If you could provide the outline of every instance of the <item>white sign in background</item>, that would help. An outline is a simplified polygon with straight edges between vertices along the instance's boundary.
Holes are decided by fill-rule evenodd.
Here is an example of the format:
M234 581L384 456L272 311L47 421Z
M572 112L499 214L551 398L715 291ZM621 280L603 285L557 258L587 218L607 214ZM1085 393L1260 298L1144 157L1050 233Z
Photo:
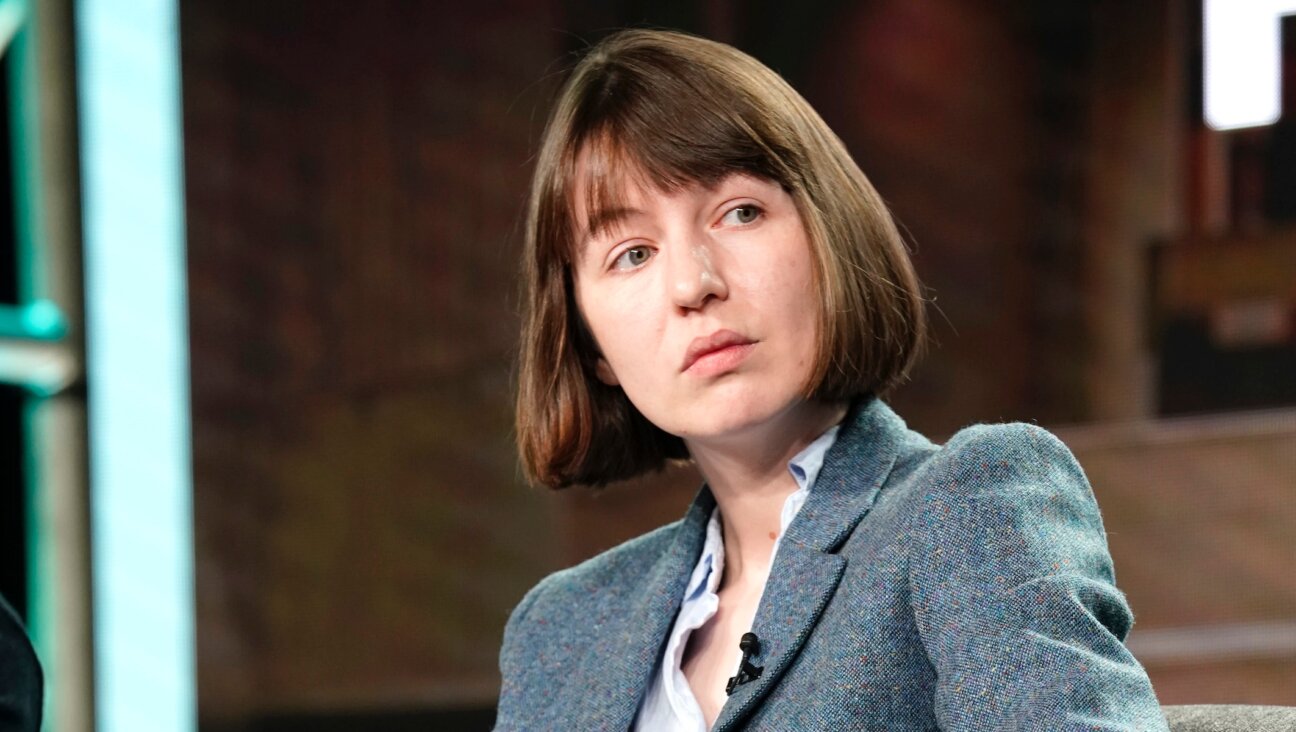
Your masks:
M1273 124L1281 116L1281 17L1296 13L1296 0L1205 0L1203 21L1204 43L1204 113L1207 124L1218 131Z

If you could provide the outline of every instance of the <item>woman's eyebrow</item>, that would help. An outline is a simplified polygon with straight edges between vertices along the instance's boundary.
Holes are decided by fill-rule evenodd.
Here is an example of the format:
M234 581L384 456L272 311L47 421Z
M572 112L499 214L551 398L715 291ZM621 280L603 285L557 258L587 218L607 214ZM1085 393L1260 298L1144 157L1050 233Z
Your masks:
M602 236L607 234L628 218L639 216L645 214L642 210L630 207L618 207L597 210L591 213L588 219L581 241L587 242L591 239Z

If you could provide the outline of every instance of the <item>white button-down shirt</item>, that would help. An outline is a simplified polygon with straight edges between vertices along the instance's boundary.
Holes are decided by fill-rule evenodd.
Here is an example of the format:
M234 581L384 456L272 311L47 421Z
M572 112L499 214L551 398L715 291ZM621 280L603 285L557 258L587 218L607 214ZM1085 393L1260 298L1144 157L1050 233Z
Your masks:
M718 507L711 515L702 552L686 587L681 607L640 707L634 728L635 732L706 732L705 719L682 669L683 656L692 632L705 625L717 612L719 601L717 591L724 569L724 547ZM824 457L836 438L840 426L833 426L789 461L788 468L799 488L786 498L781 510L779 534L771 554L771 567L787 527L803 506L822 466Z

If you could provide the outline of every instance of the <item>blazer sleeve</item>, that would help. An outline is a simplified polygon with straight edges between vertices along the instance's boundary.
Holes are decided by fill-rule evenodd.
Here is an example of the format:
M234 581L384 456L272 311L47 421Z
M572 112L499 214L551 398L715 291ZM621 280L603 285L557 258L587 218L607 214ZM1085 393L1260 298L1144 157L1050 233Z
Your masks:
M958 433L934 458L932 485L914 519L910 578L911 600L921 639L937 674L935 713L942 730L1167 730L1166 724L1147 675L1122 643L1134 620L1122 593L1115 587L1113 569L1098 508L1085 476L1069 451L1056 437L1036 426L1021 424L973 427Z
M39 662L17 616L6 602L0 597L0 732L35 732L41 728L43 681Z

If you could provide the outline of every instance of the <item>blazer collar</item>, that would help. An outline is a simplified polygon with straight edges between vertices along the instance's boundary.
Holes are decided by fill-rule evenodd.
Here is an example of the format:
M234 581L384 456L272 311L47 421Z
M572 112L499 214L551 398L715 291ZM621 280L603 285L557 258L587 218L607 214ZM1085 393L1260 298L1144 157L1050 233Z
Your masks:
M880 399L871 398L854 405L844 420L837 439L825 456L822 469L801 511L789 526L782 544L790 543L821 552L832 551L844 541L871 507L894 464L906 429L904 422Z
M846 559L835 553L873 505L896 460L905 430L904 422L882 401L875 398L853 405L802 510L788 528L776 556L752 628L761 643L751 662L764 668L760 678L737 687L724 706L712 730L719 732L735 728L768 693L797 655L836 590L845 569Z
M881 400L871 399L856 403L849 412L800 513L789 526L778 551L752 628L760 640L760 649L752 660L765 668L759 680L739 686L724 706L713 730L729 730L765 696L797 653L830 599L845 568L845 559L833 553L870 509L894 462L905 426ZM625 615L616 648L595 677L585 679L583 707L591 714L589 729L626 730L633 724L638 707L661 655L663 644L678 613L685 587L704 544L707 523L716 504L711 492L704 484L677 528L671 543L645 577Z

